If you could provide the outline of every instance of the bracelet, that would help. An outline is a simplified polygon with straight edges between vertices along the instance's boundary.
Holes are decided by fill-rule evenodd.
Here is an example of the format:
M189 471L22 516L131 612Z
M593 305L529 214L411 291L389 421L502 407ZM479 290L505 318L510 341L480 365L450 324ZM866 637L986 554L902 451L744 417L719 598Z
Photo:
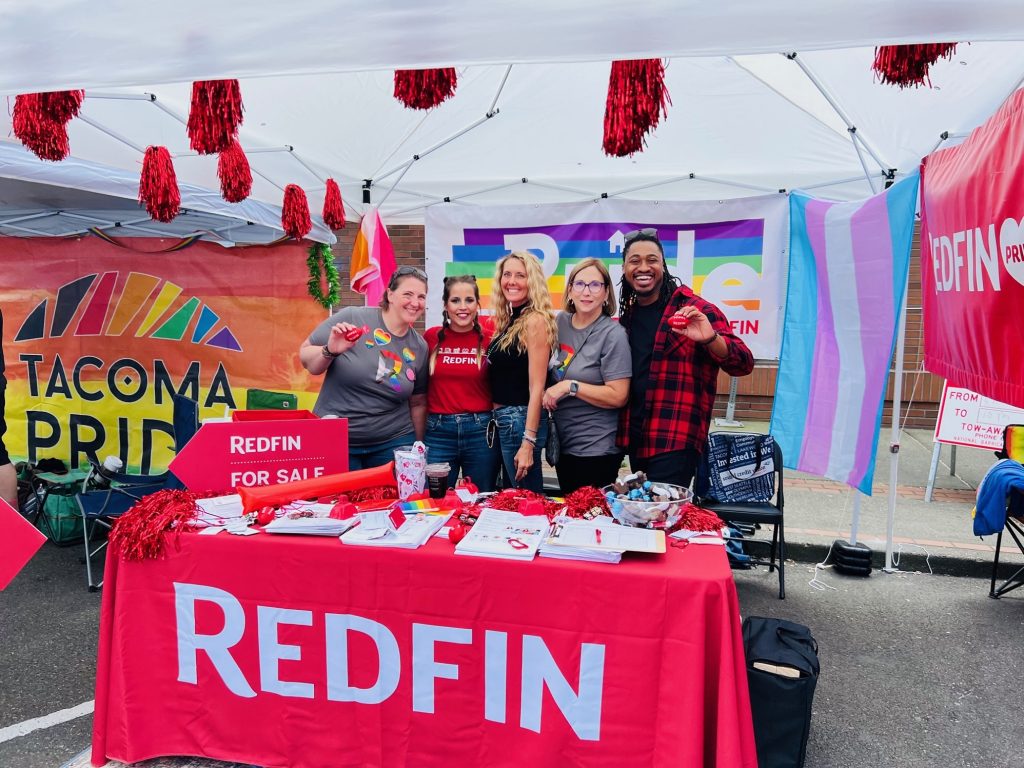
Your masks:
M329 346L326 344L321 347L321 352L324 357L330 359L334 359L338 357L341 353L334 353L329 350Z
M700 346L708 346L716 341L720 337L719 333L715 330L714 336L707 340L699 342Z
M531 437L525 434L524 431L523 441L529 443L535 448L537 444L537 441L535 437Z

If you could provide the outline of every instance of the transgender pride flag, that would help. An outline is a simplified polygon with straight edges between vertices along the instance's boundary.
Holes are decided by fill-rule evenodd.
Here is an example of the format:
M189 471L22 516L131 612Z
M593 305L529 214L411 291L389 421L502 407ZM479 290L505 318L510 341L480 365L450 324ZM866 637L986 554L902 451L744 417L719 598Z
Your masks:
M840 481L870 495L886 385L909 265L918 183L917 173L864 201L845 203L823 201L793 192L790 202L791 243L788 291L776 391L770 429L783 451L785 466Z

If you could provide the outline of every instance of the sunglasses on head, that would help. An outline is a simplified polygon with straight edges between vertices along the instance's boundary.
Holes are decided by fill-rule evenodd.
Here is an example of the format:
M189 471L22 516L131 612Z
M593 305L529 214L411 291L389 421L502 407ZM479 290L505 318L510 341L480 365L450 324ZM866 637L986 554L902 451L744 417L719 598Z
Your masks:
M641 236L652 237L657 237L657 229L653 228L641 228L643 229L634 230L624 234L624 242L627 244Z
M397 285L397 281L402 277L409 276L413 276L427 283L427 276L424 271L418 268L410 266L399 266L394 272L390 281L393 285Z

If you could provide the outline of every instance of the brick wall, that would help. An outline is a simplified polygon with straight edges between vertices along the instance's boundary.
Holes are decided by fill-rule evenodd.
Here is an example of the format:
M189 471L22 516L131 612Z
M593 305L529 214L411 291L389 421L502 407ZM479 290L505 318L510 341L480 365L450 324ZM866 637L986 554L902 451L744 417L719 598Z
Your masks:
M921 301L919 233L916 226L912 249L902 392L901 422L908 427L930 429L934 427L943 381L940 377L924 372ZM735 419L751 421L767 421L770 415L776 380L777 364L765 363L757 366L751 376L738 379ZM424 231L422 226L406 225L388 226L398 264L424 268ZM350 222L343 230L337 231L338 241L333 250L342 281L340 306L363 305L362 297L350 291L348 278L351 252L358 226ZM719 394L715 416L724 416L729 392L729 377L723 374L719 381ZM890 375L882 424L888 425L891 418L891 404L894 376Z

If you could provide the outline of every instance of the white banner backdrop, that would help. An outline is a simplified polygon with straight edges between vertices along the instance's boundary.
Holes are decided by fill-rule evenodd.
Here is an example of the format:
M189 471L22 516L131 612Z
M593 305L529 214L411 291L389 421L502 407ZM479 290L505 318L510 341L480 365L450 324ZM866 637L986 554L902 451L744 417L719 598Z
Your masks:
M489 308L496 260L512 250L531 250L542 262L556 309L561 307L566 275L578 261L591 256L605 260L618 292L624 234L643 228L655 228L663 244L669 271L707 300L719 306L758 360L778 360L785 293L788 238L788 199L781 195L703 202L651 202L602 199L585 203L486 207L453 204L430 206L425 218L425 259L429 282L427 327L441 323L443 278L448 275L471 274L477 276L484 307Z

